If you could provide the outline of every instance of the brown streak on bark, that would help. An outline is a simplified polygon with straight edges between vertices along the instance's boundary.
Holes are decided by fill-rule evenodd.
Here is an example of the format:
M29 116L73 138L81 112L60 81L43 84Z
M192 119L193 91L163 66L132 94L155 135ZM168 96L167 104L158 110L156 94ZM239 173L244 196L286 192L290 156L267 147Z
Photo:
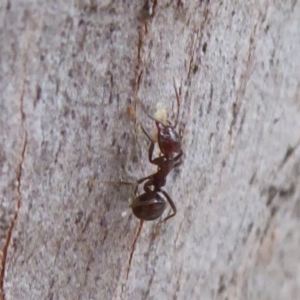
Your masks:
M205 3L204 15L204 19L201 23L198 30L196 32L196 36L195 41L197 41L200 46L201 46L203 35L205 25L207 24L209 11L209 7L208 3ZM192 44L194 44L192 47L192 52L189 60L187 76L186 77L185 83L187 83L189 78L190 78L190 75L193 68L192 66L194 59L195 52L197 47L196 48L195 43ZM201 57L199 57L199 61L201 65ZM201 33L200 36L199 38L199 33Z
M290 159L294 154L297 149L300 145L300 138L299 140L294 147L290 146L287 149L284 157L280 165L279 166L278 171L280 171L283 167Z
M139 236L140 236L141 230L143 225L143 221L141 220L136 234L135 238L131 247L131 249L128 265L126 275L126 280L128 280L128 278L130 270L132 260L135 249L135 246Z
M174 292L172 299L175 300L177 299L176 295L180 289L180 285L182 274L182 268L183 268L181 264L178 276L176 283L176 284Z
M7 257L7 253L8 249L11 239L12 232L17 218L21 202L21 191L20 191L22 172L22 166L24 159L27 143L27 134L25 130L21 155L21 160L18 166L17 175L17 194L16 207L15 212L10 223L9 229L8 229L6 237L6 242L2 250L3 255L2 256L1 265L2 267L0 275L0 299L5 299L5 296L3 288L5 272L6 261Z
M6 236L5 244L2 250L1 268L0 279L0 299L5 300L4 285L4 281L6 262L8 249L11 239L12 232L14 228L15 222L17 218L21 202L21 188L22 166L24 161L25 153L27 145L27 132L25 128L25 115L23 106L24 102L25 86L25 80L23 80L23 83L20 98L20 104L19 109L21 120L21 126L23 130L23 141L20 156L20 161L17 167L16 175L17 187L17 191L16 189L17 195L16 206L15 211L10 223ZM23 66L24 68L24 77L26 73L26 61Z

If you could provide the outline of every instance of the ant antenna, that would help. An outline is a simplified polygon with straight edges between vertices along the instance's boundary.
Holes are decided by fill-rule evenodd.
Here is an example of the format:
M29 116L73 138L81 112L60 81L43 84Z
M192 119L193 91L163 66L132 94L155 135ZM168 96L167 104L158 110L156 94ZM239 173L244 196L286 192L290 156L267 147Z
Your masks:
M176 96L177 106L177 113L176 120L173 126L172 127L173 129L177 126L179 117L180 105L180 99L181 89L181 85L179 89L179 94L176 87L174 76L173 78L173 84Z
M148 113L143 103L141 101L140 103L142 108L144 112L148 117L154 121L159 123L163 125L163 123Z
M168 119L167 122L171 128L175 129L178 123L179 116L180 110L180 99L181 91L181 87L180 85L179 92L178 91L176 87L175 80L173 77L173 84L175 92L176 97L177 107L176 121L175 121L174 125L171 125L171 123ZM162 125L166 125L164 124L156 118L149 114L146 109L143 103L141 101L140 103L142 108L145 114L152 120ZM149 137L147 134L146 135Z
M134 182L120 181L100 181L100 183L109 184L125 185L128 185L135 186L134 193L136 195L137 195L138 187L139 186L138 182Z
M99 181L100 183L111 184L118 184L131 185L135 185L136 183L124 181Z

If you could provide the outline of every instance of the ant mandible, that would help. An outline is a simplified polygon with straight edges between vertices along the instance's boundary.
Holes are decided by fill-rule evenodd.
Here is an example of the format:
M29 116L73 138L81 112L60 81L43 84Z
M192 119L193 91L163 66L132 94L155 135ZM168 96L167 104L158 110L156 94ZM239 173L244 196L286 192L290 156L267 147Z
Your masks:
M145 129L142 127L143 131L150 141L150 145L148 155L149 162L157 166L158 170L156 173L140 179L137 182L137 186L135 190L135 194L137 193L138 185L145 181L147 182L143 185L144 193L135 198L131 205L132 211L137 218L147 221L154 220L160 217L164 212L166 205L166 200L160 195L163 194L167 200L173 211L174 212L167 217L161 222L164 222L175 216L177 211L174 202L167 193L167 192L161 189L166 183L166 178L170 171L179 166L182 162L180 159L183 154L181 147L181 139L179 134L175 130L178 123L179 107L179 97L174 81L174 85L178 107L176 121L174 125L167 121L168 125L166 125L149 115L149 117L155 121L158 131L158 144L163 156L153 159L153 154L155 143ZM174 156L175 153L179 153L178 154Z

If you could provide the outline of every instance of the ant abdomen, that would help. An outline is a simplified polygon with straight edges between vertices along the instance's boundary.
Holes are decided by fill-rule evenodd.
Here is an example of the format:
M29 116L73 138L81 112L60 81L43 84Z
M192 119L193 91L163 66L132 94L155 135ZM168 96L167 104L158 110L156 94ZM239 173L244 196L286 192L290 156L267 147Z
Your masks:
M163 197L162 197L156 192L157 193L149 194L145 193L136 198L135 199L132 203L131 206L133 213L138 219L146 221L151 221L156 219L160 217L163 213L166 207L166 202Z

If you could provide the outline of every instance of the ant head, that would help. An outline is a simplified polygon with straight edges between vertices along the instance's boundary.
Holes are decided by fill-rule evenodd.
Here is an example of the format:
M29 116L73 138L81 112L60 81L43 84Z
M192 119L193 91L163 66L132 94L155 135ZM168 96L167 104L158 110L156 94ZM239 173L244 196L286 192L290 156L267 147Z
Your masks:
M164 198L157 193L145 193L134 199L133 204L132 202L131 206L133 213L138 219L146 221L151 221L156 219L160 217L163 213L165 209L166 205Z
M164 155L170 155L174 153L177 153L181 152L181 139L179 134L175 131L174 126L171 125L170 122L166 125L156 120L155 122L158 130L158 141L159 147L161 151Z

